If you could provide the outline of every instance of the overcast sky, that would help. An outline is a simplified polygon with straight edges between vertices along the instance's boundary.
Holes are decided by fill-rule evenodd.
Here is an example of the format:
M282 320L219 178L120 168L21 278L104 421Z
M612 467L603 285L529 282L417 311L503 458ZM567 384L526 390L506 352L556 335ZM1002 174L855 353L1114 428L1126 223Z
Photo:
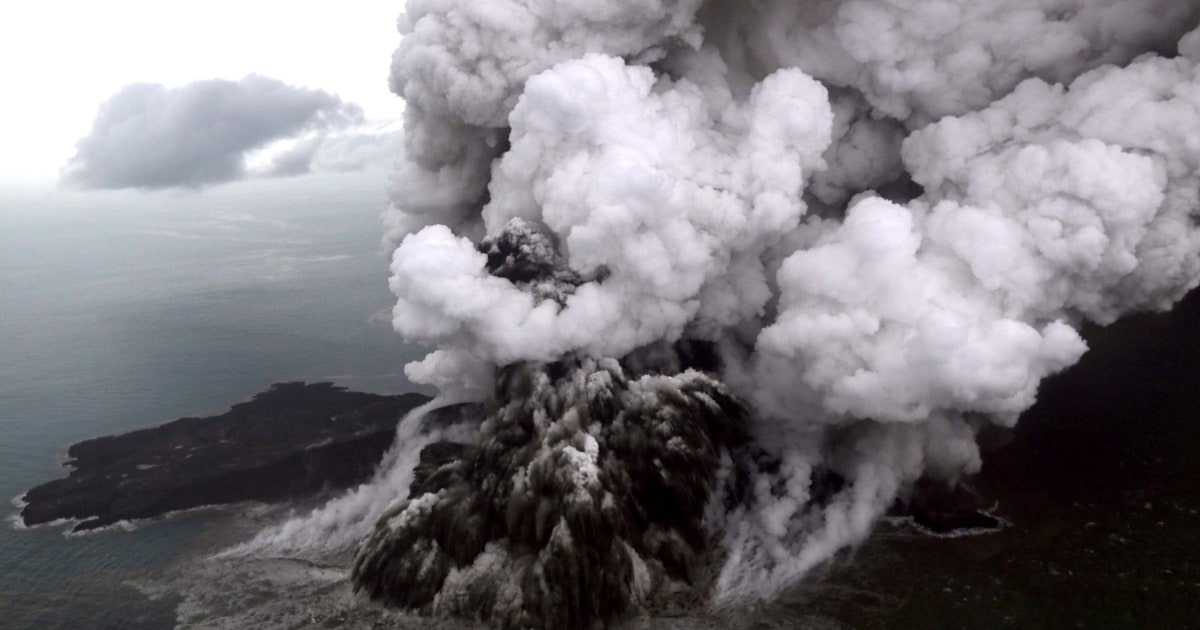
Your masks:
M284 2L275 0L209 0L200 4L136 0L109 0L105 2L9 2L0 21L0 70L6 94L0 116L0 186L52 184L76 150L75 144L90 132L101 104L129 84L141 82L176 87L204 79L240 80L253 73L297 87L322 90L360 107L368 120L395 119L403 109L400 100L387 91L389 58L398 41L394 22L402 7L399 1L359 0L343 3Z

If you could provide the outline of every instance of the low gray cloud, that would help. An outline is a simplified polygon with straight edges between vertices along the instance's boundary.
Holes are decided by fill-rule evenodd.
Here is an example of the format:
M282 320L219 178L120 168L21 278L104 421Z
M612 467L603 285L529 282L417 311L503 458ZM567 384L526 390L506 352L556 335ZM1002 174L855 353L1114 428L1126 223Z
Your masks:
M101 106L90 133L77 142L77 152L62 170L63 183L86 188L144 188L199 187L236 180L247 176L246 155L279 140L298 139L296 159L269 174L299 174L310 170L312 158L328 131L362 123L362 109L327 92L296 87L266 77L251 75L239 81L204 80L177 87L146 83L127 84Z
M399 131L394 121L371 122L336 132L321 132L300 138L290 145L269 156L270 162L256 172L261 175L271 177L294 176L314 171L325 172L341 172L360 171L376 168L384 168L391 163L398 148Z

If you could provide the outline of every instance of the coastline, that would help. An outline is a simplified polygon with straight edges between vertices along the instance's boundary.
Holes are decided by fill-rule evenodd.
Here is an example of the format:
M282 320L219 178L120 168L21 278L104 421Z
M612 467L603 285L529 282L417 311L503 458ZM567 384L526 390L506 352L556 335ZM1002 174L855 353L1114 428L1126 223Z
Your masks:
M349 487L366 480L392 442L396 425L406 412L428 401L426 396L414 393L386 396L356 392L328 383L287 382L274 384L247 401L234 404L224 414L202 418L184 417L153 427L80 441L67 448L66 477L40 484L20 495L19 520L24 527L75 522L73 532L112 526L122 521L133 523L184 510L249 501L278 501L309 495L325 490Z

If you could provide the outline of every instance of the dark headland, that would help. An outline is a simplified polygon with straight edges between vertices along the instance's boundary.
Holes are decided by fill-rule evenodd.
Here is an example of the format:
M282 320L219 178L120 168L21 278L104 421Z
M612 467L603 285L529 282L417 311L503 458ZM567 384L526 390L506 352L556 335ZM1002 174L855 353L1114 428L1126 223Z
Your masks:
M82 441L68 448L69 476L37 486L25 494L21 518L27 526L67 519L78 520L75 531L105 527L123 520L142 519L189 508L247 501L278 501L351 486L366 481L394 439L396 425L406 412L428 401L429 397L414 393L391 396L355 392L327 383L279 383L217 416L201 418L186 417L155 427Z

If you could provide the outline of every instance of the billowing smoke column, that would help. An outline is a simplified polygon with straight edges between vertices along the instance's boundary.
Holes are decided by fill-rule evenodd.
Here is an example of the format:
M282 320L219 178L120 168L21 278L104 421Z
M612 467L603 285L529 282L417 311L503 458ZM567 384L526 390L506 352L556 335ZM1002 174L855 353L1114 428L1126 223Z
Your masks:
M1084 319L1106 324L1134 309L1167 309L1200 279L1200 40L1198 3L1185 0L475 0L409 0L391 86L406 102L405 152L395 175L388 224L396 328L406 339L439 347L407 373L452 399L484 402L483 424L423 454L409 497L386 510L357 552L353 580L372 596L413 608L489 618L506 627L588 627L688 581L720 602L773 594L869 531L874 521L921 478L953 482L982 466L974 436L988 423L1010 425L1034 402L1040 380L1075 363L1087 348L1076 330ZM718 559L708 577L696 569L705 557ZM406 489L379 489L380 497L403 497ZM382 512L379 502L344 517Z

